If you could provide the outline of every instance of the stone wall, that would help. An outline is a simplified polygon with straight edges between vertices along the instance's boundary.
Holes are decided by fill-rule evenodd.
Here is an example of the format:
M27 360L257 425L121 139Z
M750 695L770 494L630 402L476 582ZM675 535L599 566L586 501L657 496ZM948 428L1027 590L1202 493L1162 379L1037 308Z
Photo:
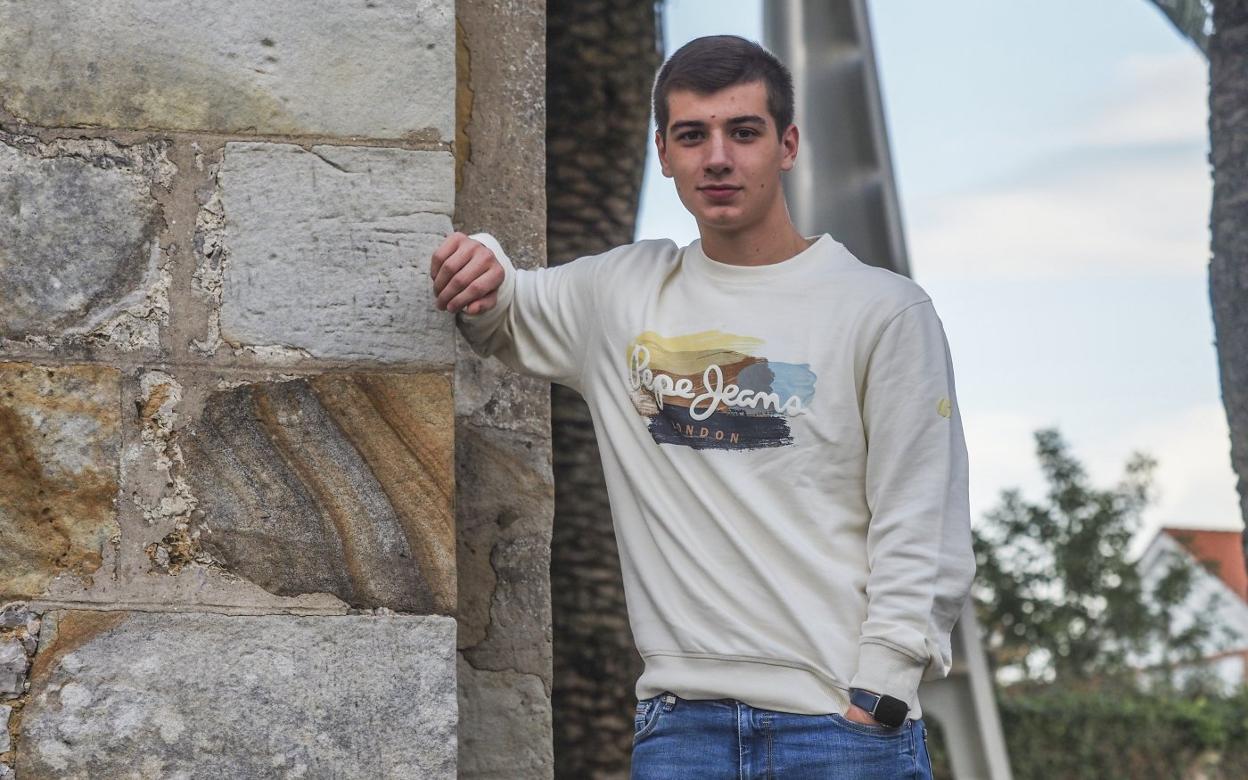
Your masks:
M12 0L0 8L0 673L0 778L167 777L523 777L550 776L548 549L551 499L547 388L503 375L497 365L476 360L433 302L428 276L429 254L453 227L495 230L529 266L544 258L542 3L453 3L448 0L228 0L204 5L158 0L109 2Z
M550 431L550 384L512 373L496 360L480 361L458 334L455 378L459 601L460 777L523 780L553 777L551 697L552 657L549 564L554 501ZM487 230L497 237L518 267L538 267L546 262L545 99L545 0L457 0L460 27L459 170L455 225L468 232Z

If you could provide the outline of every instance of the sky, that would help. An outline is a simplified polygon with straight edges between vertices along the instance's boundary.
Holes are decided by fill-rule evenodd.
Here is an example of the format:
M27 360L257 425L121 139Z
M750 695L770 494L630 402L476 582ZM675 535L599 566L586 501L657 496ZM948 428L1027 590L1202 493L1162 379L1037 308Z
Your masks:
M1134 450L1156 457L1155 500L1146 512L1131 551L1137 554L1162 525L1241 530L1219 383L1207 281L1211 179L1208 161L1207 67L1203 58L1147 0L1056 0L1031 4L970 0L871 0L868 4L912 277L930 294L948 335L968 449L973 522L996 505L1002 490L1017 487L1029 500L1041 501L1046 486L1035 456L1034 430L1056 426L1097 487L1113 487ZM763 42L760 0L665 0L664 42L667 53L700 35L730 33ZM683 245L697 237L697 226L660 172L650 148L636 238L670 237Z

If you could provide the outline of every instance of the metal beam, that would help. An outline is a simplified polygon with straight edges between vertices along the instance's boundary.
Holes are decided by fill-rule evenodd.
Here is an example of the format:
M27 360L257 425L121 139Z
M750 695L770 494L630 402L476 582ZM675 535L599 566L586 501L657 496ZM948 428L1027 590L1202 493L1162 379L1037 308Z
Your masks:
M910 275L908 260L865 1L856 0L764 0L764 43L790 67L794 77L799 138L798 166L785 177L785 190L794 223L805 236L827 231L864 262Z

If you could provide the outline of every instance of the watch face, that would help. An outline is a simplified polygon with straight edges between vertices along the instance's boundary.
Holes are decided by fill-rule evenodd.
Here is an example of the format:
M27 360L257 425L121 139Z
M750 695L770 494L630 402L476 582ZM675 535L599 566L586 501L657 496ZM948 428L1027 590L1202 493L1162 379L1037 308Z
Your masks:
M904 721L909 709L905 702L897 698L885 695L881 697L875 709L874 716L876 720L882 724L892 727L900 726Z

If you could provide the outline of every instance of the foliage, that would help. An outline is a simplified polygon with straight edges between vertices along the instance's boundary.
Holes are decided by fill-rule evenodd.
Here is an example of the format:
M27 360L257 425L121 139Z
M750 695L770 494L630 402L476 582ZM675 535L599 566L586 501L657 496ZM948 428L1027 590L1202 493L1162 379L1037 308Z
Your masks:
M1133 453L1126 464L1124 478L1109 490L1092 487L1083 466L1070 453L1056 428L1035 432L1036 452L1049 489L1040 503L1026 501L1017 488L1003 491L999 505L985 515L985 522L972 533L978 569L973 594L991 662L1001 681L1062 682L1070 686L1133 676L1130 660L1153 650L1164 659L1161 682L1168 686L1174 665L1198 658L1212 631L1210 611L1199 612L1190 626L1178 626L1175 613L1190 595L1196 570L1185 558L1173 557L1168 570L1147 593L1134 562L1127 558L1127 547L1152 496L1152 474L1158 462L1147 454Z
M1047 686L1042 689L1004 693L997 702L1015 780L1060 778L1110 780L1117 778L1140 780L1194 776L1197 765L1210 780L1229 780L1248 777L1248 687L1232 695L1152 695L1130 690L1067 689L1060 686ZM929 737L935 778L953 777L938 723L929 723Z

